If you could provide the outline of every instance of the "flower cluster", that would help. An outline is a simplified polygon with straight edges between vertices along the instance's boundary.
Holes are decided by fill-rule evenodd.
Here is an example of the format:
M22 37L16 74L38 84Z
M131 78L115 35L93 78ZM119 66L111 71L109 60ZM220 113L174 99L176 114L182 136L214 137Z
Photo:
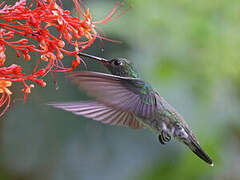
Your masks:
M12 92L8 89L12 84L19 81L22 85L22 91L24 94L24 102L31 91L35 84L45 87L46 83L43 79L50 71L61 72L71 71L79 65L82 61L77 54L79 52L87 48L94 42L96 38L103 38L95 30L97 24L105 23L109 22L118 17L126 11L119 13L122 3L117 2L113 9L105 19L95 22L93 22L89 9L83 11L78 0L73 0L76 8L77 18L71 15L70 11L64 9L54 0L33 0L28 3L24 0L20 0L14 4L16 5L8 5L3 1L0 5L0 95L0 108L3 109L0 115L1 117L9 107L11 100L11 96ZM39 53L39 59L36 60L36 64L31 74L27 74L23 72L24 70L21 65L12 64L5 54L6 50L9 47L13 48L16 52L16 56L18 57L22 56L26 61L30 61L32 53ZM65 53L66 54L74 57L71 67L64 67L62 61ZM75 50L71 51L65 47L65 42L73 46ZM6 60L11 65L7 67L5 66ZM53 29L59 33L51 33Z

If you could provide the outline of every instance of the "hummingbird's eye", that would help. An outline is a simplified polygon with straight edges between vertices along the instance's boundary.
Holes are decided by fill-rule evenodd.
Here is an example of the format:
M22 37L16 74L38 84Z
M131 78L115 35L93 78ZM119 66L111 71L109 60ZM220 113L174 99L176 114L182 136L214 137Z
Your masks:
M122 65L122 62L119 60L117 59L113 61L114 65L117 66Z

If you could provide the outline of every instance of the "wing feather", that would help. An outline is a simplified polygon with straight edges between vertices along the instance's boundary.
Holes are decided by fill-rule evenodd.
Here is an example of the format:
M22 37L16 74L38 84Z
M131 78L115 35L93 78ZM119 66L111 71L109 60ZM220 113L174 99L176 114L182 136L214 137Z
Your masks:
M155 113L154 112L157 106L156 104L155 93L149 85L143 81L139 79L126 77L121 77L108 74L94 72L84 71L79 72L72 72L68 75L73 81L75 83L81 88L85 89L87 91L88 95L96 97L98 101L108 106L132 113L133 113L139 117L146 118L153 118Z
M144 127L135 117L132 113L123 111L112 107L107 106L101 103L92 101L87 101L85 102L78 102L58 103L50 103L49 105L68 111L69 111L77 115L81 115L85 117L95 119L93 120L99 121L106 124L117 125L127 126L131 128L136 129L144 128Z

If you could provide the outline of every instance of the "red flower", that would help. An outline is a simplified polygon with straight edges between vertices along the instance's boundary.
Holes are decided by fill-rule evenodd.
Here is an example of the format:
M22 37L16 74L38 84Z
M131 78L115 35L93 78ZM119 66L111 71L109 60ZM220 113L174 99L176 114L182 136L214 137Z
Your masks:
M77 53L89 47L95 40L97 38L107 39L108 38L102 37L96 32L95 28L97 24L105 23L109 22L118 17L128 10L128 9L119 14L120 9L124 4L117 2L113 9L105 19L93 23L89 8L84 13L78 0L73 0L77 11L78 17L73 17L69 11L64 9L57 4L55 0L34 0L28 5L26 4L26 0L20 0L12 6L6 5L4 1L0 4L0 76L0 92L2 95L0 101L0 107L6 105L0 116L6 111L9 106L10 102L11 91L7 88L11 86L12 82L21 82L23 86L24 102L34 86L34 83L43 87L47 85L43 78L49 71L60 72L71 71L84 61L76 55ZM22 72L23 68L19 65L12 64L8 67L3 67L7 59L5 52L7 47L13 48L16 52L16 56L18 57L22 56L27 61L31 60L31 53L39 53L40 56L32 73L28 75ZM72 60L72 66L67 68L63 66L62 61L64 57L64 54L74 56L74 60ZM66 41L75 48L75 52L65 48L65 41ZM55 29L58 33L57 35L53 35L49 30ZM40 67L40 62L43 61L44 67Z
M8 108L10 104L10 95L12 94L10 90L7 88L9 87L13 84L12 83L11 81L1 80L0 81L0 93L2 94L0 100L0 107L4 106L5 105L6 105L4 109L1 113L0 116L2 116Z

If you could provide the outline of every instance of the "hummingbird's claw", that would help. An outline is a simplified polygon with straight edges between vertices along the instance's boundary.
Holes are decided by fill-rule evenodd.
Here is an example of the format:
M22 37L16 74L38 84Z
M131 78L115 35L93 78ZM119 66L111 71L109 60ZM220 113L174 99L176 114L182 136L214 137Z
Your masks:
M158 139L161 144L165 144L171 140L171 136L166 132L165 132L163 129L159 135L158 134Z

